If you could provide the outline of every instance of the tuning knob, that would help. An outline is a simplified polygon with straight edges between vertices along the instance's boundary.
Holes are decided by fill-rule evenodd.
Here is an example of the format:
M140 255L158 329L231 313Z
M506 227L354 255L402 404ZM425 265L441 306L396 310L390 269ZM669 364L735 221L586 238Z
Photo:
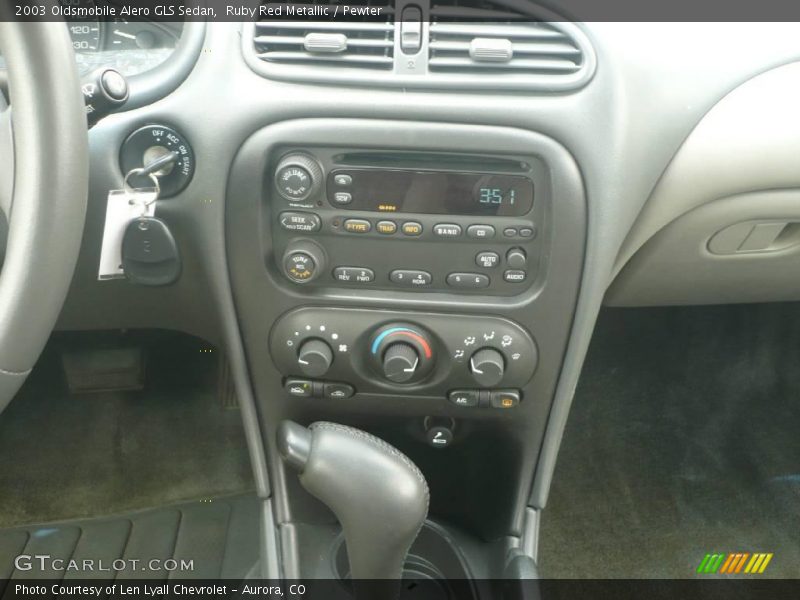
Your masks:
M318 339L313 339L307 341L302 344L298 351L297 363L301 371L306 375L310 377L319 377L325 374L330 367L333 361L333 352L329 345L323 341Z
M408 344L404 343L395 343L388 346L384 354L383 361L383 367L384 375L391 381L398 383L406 382L413 378L419 365L419 356L415 348Z
M470 360L470 370L477 383L484 387L491 387L497 385L503 378L505 363L504 357L499 351L492 348L484 348L474 353Z
M289 279L295 283L307 283L318 277L320 273L324 270L325 260L325 253L319 245L310 241L301 240L293 242L288 245L283 257L283 268L284 272Z
M276 169L275 178L275 183L278 193L285 199L289 201L303 201L319 191L322 179L322 169L315 159L307 155L296 153L288 155L281 159Z

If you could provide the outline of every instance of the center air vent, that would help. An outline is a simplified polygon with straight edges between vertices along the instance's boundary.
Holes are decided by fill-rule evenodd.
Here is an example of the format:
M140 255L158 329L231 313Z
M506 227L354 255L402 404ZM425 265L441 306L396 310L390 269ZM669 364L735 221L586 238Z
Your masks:
M573 38L568 34L547 23L537 22L522 22L518 20L506 22L489 22L488 15L496 19L503 14L496 11L488 11L487 22L449 22L443 19L453 12L447 7L434 6L431 10L431 18L429 48L429 68L431 72L454 73L464 72L475 73L512 73L532 75L575 74L583 68L584 53Z
M394 48L394 27L393 11L384 5L380 13L386 18L380 21L373 20L365 21L338 19L312 21L306 20L295 21L284 18L260 21L255 24L254 46L258 58L269 63L287 63L297 65L315 65L322 68L344 67L358 69L391 70L393 66ZM269 8L281 6L285 12L290 5L295 11L301 4L288 5L267 4Z
M283 17L245 24L243 40L245 57L253 69L271 79L321 83L432 89L462 89L497 92L507 90L549 92L564 92L580 88L590 80L595 70L595 54L587 37L579 27L534 4L517 0L353 0L356 4L374 12L362 18L313 16L311 20L288 13L288 8L320 6L311 4L264 4L261 9L283 7ZM406 28L416 32L417 44L403 44ZM345 4L332 0L327 9L344 10ZM411 24L406 15L415 15L416 25Z

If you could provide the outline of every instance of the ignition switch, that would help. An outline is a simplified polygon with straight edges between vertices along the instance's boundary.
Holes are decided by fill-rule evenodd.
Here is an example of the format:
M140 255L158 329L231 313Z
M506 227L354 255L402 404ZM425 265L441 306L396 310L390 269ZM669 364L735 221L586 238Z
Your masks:
M190 182L195 170L195 163L192 148L184 137L172 128L157 124L151 124L140 128L130 134L123 143L120 154L120 165L122 173L127 173L134 169L146 167L172 154L178 155L175 161L164 160L164 167L154 173L158 177L161 191L160 196L162 198L174 196L182 191ZM152 184L147 176L143 175L138 177L132 177L129 183L134 187L148 187Z

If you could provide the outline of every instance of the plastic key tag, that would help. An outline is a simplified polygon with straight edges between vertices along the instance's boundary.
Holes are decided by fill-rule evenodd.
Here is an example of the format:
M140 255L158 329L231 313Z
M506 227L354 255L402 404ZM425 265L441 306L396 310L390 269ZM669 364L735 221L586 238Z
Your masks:
M103 235L98 274L98 280L116 279L125 277L122 265L122 243L124 232L130 222L141 217L153 217L155 213L155 206L159 193L158 181L156 177L150 176L156 186L144 188L132 188L128 186L128 180L131 176L141 174L141 169L135 169L126 176L124 189L110 190L107 199L106 217Z

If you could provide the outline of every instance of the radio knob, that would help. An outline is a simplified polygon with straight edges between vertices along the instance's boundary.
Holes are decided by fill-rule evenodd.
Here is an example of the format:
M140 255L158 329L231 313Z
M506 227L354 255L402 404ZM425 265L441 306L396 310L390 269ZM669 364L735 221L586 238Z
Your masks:
M330 367L333 361L333 353L329 345L324 341L317 339L312 339L302 344L298 351L297 363L301 371L306 375L310 377L319 377L325 374Z
M395 343L388 346L384 354L383 361L383 370L386 378L396 383L403 383L408 381L414 377L419 363L419 356L415 348L408 344L404 343Z
M315 243L310 241L299 241L290 243L285 252L283 258L283 269L286 276L292 281L300 284L307 283L317 278L324 269L325 263L325 254L321 247Z
M492 348L484 348L473 354L470 360L470 370L474 378L478 384L484 387L491 387L497 385L502 380L504 373L505 361L503 356L499 351Z
M318 162L308 155L296 153L288 155L281 159L276 169L275 178L276 189L283 198L289 201L304 201L319 190L322 179L322 170Z

